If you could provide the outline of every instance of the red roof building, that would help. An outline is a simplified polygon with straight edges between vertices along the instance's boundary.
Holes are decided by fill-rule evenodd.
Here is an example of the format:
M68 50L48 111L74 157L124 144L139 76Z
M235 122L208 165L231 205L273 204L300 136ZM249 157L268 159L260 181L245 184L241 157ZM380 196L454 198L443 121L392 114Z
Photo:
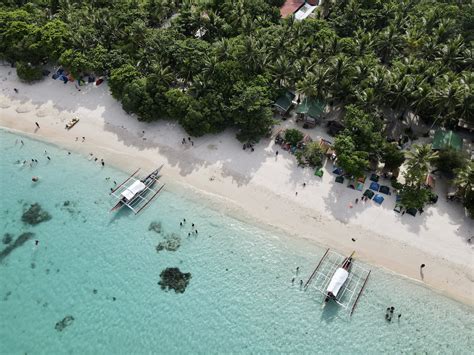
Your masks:
M286 0L284 4L281 6L280 11L281 17L285 18L286 17L291 15L299 9L305 2L304 0Z

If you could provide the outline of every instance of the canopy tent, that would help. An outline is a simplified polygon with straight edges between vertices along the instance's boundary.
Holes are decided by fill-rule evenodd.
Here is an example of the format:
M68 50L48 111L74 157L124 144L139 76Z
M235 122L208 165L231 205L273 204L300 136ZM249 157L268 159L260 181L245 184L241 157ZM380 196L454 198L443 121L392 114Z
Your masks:
M381 186L380 187L379 192L387 195L391 195L390 188L387 186L383 185Z
M341 185L344 181L344 177L340 175L341 176L337 176L335 179L335 180L337 183L341 183Z
M369 189L370 187L370 189L375 191L379 191L380 187L380 185L376 182L372 182L370 185Z
M380 177L376 174L374 172L372 175L371 173L370 179L371 181L378 182Z
M363 190L364 186L364 184L358 181L356 186L356 190L361 191Z
M322 178L322 177L324 173L324 171L320 168L318 169L316 169L314 173L314 175Z
M375 193L372 191L368 189L367 188L363 194L363 196L365 196L370 199L372 199L372 197L373 197Z
M408 208L406 211L406 213L411 215L415 217L417 213L417 209L415 208Z
M288 112L291 107L294 97L295 99L295 94L289 91L287 91L275 101L274 105L278 110L279 111L284 114Z
M373 199L373 201L380 205L383 203L384 199L385 198L380 195L378 194L377 193Z
M137 180L131 185L122 192L121 195L128 200L132 199L136 194L142 191L146 188L146 185L142 182Z
M433 150L441 150L451 148L458 151L462 150L463 143L461 138L456 134L452 131L436 130L433 140L432 147Z

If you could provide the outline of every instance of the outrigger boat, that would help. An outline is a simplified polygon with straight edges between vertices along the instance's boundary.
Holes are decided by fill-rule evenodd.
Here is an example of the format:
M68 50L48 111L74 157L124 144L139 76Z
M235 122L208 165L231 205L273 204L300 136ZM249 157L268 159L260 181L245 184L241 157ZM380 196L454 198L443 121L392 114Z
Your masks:
M308 290L310 285L324 296L322 304L323 307L332 300L337 304L350 312L350 315L352 315L367 283L371 271L366 269L358 263L354 261L354 251L349 257L345 257L329 249L328 248L311 274L304 286L304 290Z
M79 118L78 117L74 117L73 119L66 124L65 129L70 130L73 126L79 122Z
M349 257L345 258L342 264L334 273L332 277L326 290L326 296L324 302L326 303L332 300L337 301L337 296L339 292L346 282L349 276L350 268L351 270L353 256L355 252L353 252Z
M162 165L141 180L135 179L134 176L140 169L138 169L126 180L111 192L112 195L119 198L119 200L116 204L110 211L110 212L119 210L121 207L126 206L136 213L140 212L162 189L165 186L163 185L156 191L151 188L153 187L160 177L159 173L163 166ZM149 191L153 192L153 194L149 199L145 198ZM127 186L127 182L132 179L136 180ZM139 208L137 207L141 201L145 204ZM115 192L120 191L119 194Z

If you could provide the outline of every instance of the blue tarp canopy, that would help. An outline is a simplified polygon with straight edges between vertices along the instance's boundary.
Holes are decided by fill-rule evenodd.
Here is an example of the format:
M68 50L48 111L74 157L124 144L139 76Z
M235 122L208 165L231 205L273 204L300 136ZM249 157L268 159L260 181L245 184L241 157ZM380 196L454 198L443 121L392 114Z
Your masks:
M369 189L370 187L370 189L375 191L379 191L380 187L380 185L376 182L372 182L370 185Z
M331 172L337 175L341 175L343 172L342 168L337 167Z
M381 204L383 203L384 199L381 195L378 194L377 193L373 199L373 201L380 205Z

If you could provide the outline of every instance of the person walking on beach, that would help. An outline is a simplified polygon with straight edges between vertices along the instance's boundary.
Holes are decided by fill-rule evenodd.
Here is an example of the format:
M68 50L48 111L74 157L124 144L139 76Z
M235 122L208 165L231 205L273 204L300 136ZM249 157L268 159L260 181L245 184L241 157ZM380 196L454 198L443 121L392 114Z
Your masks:
M279 152L277 149L276 154L277 157L279 153Z
M19 92L17 88L12 89L14 90L14 92L18 94L18 92Z
M82 137L82 142L84 142L85 141L85 137Z
M20 141L20 142L23 147L24 143L21 139Z
M40 126L38 123L39 122L35 122L35 124L39 130Z

